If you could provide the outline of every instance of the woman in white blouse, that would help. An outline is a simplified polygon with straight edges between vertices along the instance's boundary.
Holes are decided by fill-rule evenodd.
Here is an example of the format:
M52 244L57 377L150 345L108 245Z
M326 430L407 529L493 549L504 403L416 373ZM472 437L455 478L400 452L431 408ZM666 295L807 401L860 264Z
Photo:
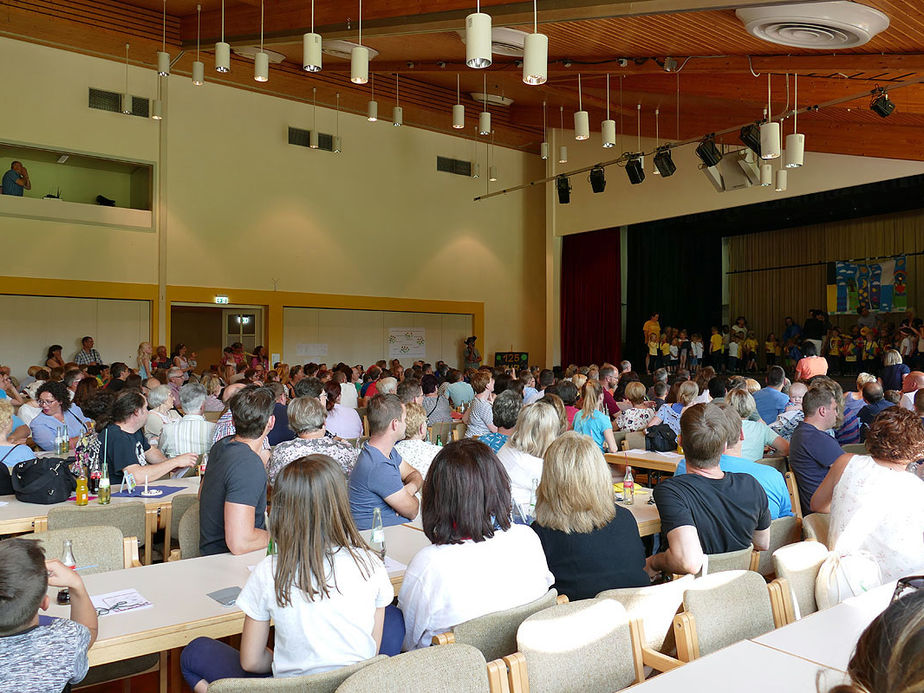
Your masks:
M543 460L546 451L553 441L568 428L562 427L561 420L555 407L550 401L540 400L522 408L518 416L516 425L506 444L498 451L498 458L509 476L512 500L524 509L530 502L532 493L542 476Z
M425 478L431 462L442 448L425 440L427 433L427 416L422 406L413 402L406 405L406 436L405 440L398 442L395 447L402 459L412 466Z
M422 488L422 519L424 532L432 544L417 553L407 568L398 598L406 629L404 648L408 650L430 646L433 636L479 616L520 606L543 596L554 582L538 537L529 526L511 524L510 514L511 500L507 475L493 452L482 442L467 439L446 445L433 461Z
M924 565L924 481L907 470L910 464L924 457L924 429L918 416L914 413L897 406L882 411L873 421L865 441L868 455L842 455L832 465L822 483L811 498L812 512L830 512L829 545L841 555L864 553L878 563L883 583L922 569Z

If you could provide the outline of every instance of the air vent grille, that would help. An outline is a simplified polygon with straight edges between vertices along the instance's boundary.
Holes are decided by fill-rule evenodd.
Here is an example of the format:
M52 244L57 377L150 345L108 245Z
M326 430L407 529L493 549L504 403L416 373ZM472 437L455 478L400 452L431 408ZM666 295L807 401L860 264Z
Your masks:
M122 95L117 92L112 92L93 88L89 88L88 104L90 108L118 113L121 112L121 103ZM149 99L142 97L132 96L132 111L130 115L146 118L150 116L150 103Z
M467 177L471 177L471 162L466 160L459 160L447 157L437 156L437 171L446 172Z
M311 131L292 127L288 127L288 143L292 145L304 147L310 147L310 139ZM333 151L333 135L318 132L318 149L328 151Z
M837 0L832 2L823 2L804 4L786 4L745 8L736 10L736 15L745 25L746 30L755 37L772 43L795 47L830 51L863 45L889 26L889 17L878 10L858 3Z

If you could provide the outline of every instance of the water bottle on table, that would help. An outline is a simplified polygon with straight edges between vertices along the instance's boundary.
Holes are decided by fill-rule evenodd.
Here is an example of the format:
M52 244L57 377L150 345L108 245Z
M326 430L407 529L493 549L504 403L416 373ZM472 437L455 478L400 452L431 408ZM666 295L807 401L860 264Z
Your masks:
M634 503L634 478L632 474L631 467L627 465L625 476L623 482L623 502L627 505Z
M384 528L382 518L381 510L378 506L373 509L373 514L370 539L369 544L371 549L384 561L386 552Z
M72 548L72 542L69 538L64 541L64 549L62 559L63 565L73 570L76 570L76 562ZM66 587L59 590L56 600L58 604L63 605L70 604L69 588Z

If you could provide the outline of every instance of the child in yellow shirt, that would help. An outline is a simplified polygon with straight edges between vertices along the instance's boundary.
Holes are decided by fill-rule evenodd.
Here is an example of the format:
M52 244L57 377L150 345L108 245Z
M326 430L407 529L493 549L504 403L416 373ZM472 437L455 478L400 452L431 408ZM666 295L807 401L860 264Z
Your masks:
M724 366L723 349L724 345L722 336L719 332L719 328L714 325L711 329L709 356L710 354L710 363L714 369L718 372L724 371Z

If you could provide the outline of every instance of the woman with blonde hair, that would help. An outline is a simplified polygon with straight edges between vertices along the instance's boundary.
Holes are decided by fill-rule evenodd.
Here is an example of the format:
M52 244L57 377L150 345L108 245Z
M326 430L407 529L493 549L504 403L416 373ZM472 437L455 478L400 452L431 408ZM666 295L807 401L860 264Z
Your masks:
M542 474L543 456L549 446L562 431L561 422L557 409L550 401L540 400L521 409L513 432L506 443L497 454L510 479L512 499L525 508L530 502L532 493Z
M691 405L698 394L698 385L693 381L688 380L680 384L676 394L676 402L672 404L664 404L657 411L655 415L649 422L647 426L652 427L664 423L668 425L675 434L679 436L680 432L680 418L683 412Z
M225 408L224 403L220 400L219 395L222 389L221 379L215 374L211 373L205 373L200 382L206 390L207 394L203 409L204 412L223 412Z
M151 363L151 357L153 352L153 348L150 342L145 341L139 344L136 358L138 373L144 382L154 374Z
M621 411L615 421L615 427L622 431L631 432L644 430L655 416L655 410L646 404L646 388L642 382L630 382L625 388L625 397L631 403L633 407Z
M572 376L571 381L580 393L581 392L585 383L586 383L588 379L587 375L579 373L577 373Z
M889 349L885 351L883 358L883 367L880 373L880 377L882 384L883 390L895 390L902 391L903 378L910 372L910 368L903 363L901 354L894 349Z
M546 451L541 479L537 490L536 519L532 527L540 539L550 569L556 579L553 587L571 600L588 599L607 589L648 586L651 580L645 570L645 553L632 512L614 505L610 471L598 447L588 437L569 431L552 443Z
M600 409L603 403L603 388L599 381L588 377L582 392L582 407L574 417L572 425L574 431L591 437L602 451L605 444L610 452L615 452L617 448L611 422L608 415L604 414Z

